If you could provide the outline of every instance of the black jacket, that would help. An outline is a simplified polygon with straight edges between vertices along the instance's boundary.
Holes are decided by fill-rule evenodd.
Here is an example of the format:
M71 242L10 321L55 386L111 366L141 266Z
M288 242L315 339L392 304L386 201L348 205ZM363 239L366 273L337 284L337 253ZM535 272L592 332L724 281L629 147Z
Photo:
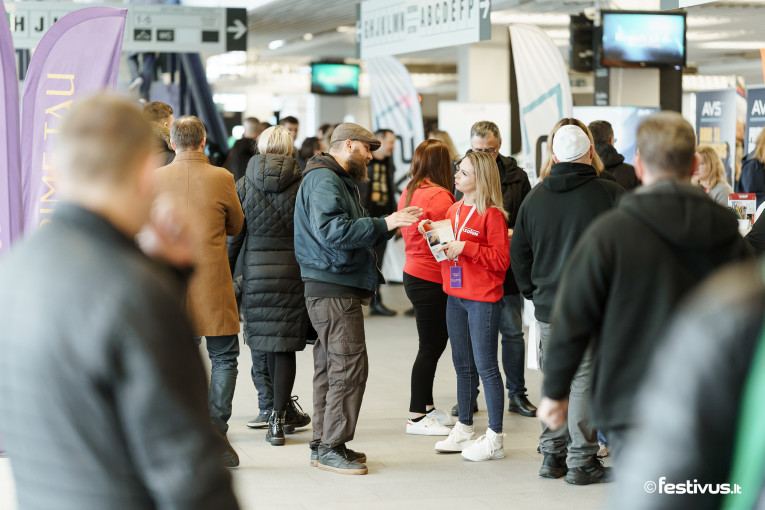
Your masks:
M370 215L377 216L382 216L390 214L397 210L395 179L395 167L392 156L388 156L383 162L387 166L386 183L388 190L388 203L381 206L377 206L371 203L372 181L374 164L377 160L373 159L367 166L368 182L357 183L362 205Z
M12 459L19 508L68 510L199 509L238 509L229 473L219 462L220 445L210 426L205 372L182 302L185 289L178 276L146 257L130 239L101 216L71 204L59 203L49 225L19 242L3 260L0 269L0 410L3 445Z
M524 199L531 190L530 184L527 173L517 165L516 160L512 157L507 157L500 154L496 157L496 162L499 170L503 203L504 208L508 214L507 224L509 229L514 229L521 205ZM504 295L518 294L520 292L511 267L508 268L503 286ZM454 192L458 201L462 194L459 192ZM454 163L455 171L456 172L457 163Z
M241 305L244 318L244 336L246 342L252 349L269 352L287 352L305 349L308 317L304 299L304 288L294 250L294 217L296 196L301 180L301 173L296 160L291 157L271 154L253 156L248 164L245 176L237 182L237 191L245 216L244 226L240 235L228 238L228 255L232 273L241 248L244 243L242 291Z
M624 192L623 188L614 182L598 177L593 166L576 163L558 163L553 165L549 176L533 188L520 207L511 243L511 266L521 293L534 302L536 319L545 323L550 323L550 313L563 266L578 239L595 217L614 207L617 200Z
M620 470L608 509L629 510L710 510L722 508L725 496L712 494L693 495L646 493L644 483L650 480L658 484L660 477L666 477L666 483L683 483L687 480L701 484L743 483L742 491L762 495L762 488L732 478L731 465L736 452L742 453L736 446L744 394L755 353L762 348L765 290L760 264L750 262L728 267L712 276L679 308L652 361L644 383L638 391L636 414L642 418L620 459Z
M256 140L243 137L235 142L228 154L225 161L222 166L228 170L233 174L235 182L238 182L244 175L250 159L257 153L256 146Z
M627 191L631 190L642 184L637 177L633 166L624 162L624 156L618 153L612 145L608 144L604 145L596 145L595 149L603 162L606 170L612 174L617 182Z
M361 203L356 183L331 155L321 152L310 159L303 174L303 180L298 191L295 213L295 253L308 294L312 281L356 289L371 296L379 283L384 283L384 279L377 265L373 246L393 236L388 230L385 219L368 217Z
M545 354L545 375L543 394L556 400L568 396L571 380L588 345L593 341L592 404L595 426L605 429L634 425L632 412L635 390L640 384L663 331L680 300L709 274L726 263L751 257L751 249L738 232L735 216L727 209L715 203L698 187L672 180L663 180L624 196L616 209L598 218L587 230L570 256L562 277L552 316L552 329L549 349Z
M759 218L754 223L750 232L745 237L752 247L756 255L759 256L765 253L765 214L761 214Z
M742 159L742 164L741 173L735 189L736 193L756 193L756 201L758 208L765 200L765 167L761 161L755 157L754 153L751 153Z

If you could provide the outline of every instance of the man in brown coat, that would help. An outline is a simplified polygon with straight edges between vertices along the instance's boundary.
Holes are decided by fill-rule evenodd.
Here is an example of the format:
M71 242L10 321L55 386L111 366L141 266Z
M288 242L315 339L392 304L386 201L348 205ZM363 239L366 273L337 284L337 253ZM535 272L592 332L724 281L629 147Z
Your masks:
M186 307L196 335L206 337L206 344L212 367L209 394L210 415L213 426L225 437L232 408L232 402L237 374L239 319L227 254L226 237L239 234L242 228L244 217L231 173L222 168L211 166L203 151L206 141L206 131L200 120L192 115L178 118L172 125L170 136L176 156L172 164L157 169L156 184L158 193L167 195L175 202L180 211L186 212L196 228L199 243L195 269L190 281L186 297ZM225 461L230 468L239 464L237 453L230 446Z

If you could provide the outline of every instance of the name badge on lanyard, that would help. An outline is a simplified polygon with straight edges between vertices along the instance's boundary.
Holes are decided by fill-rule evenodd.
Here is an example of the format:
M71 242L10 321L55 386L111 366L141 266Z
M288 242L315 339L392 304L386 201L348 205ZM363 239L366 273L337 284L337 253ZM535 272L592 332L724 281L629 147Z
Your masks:
M457 265L458 257L454 262L454 266L450 267L450 288L456 289L463 287L462 274L462 267ZM459 213L462 206L461 204L457 209L455 215L455 239L459 242L461 233L464 229L476 209L475 205L473 205L461 228L458 229L459 221Z

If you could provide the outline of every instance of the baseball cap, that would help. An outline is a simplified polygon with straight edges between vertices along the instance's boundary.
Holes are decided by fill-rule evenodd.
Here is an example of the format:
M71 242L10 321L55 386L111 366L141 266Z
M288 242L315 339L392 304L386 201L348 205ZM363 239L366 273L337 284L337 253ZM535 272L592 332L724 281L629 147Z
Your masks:
M335 128L331 136L330 143L331 144L338 141L353 140L368 143L371 151L375 151L380 148L381 142L369 131L361 126L354 123L342 123Z
M583 156L589 151L591 144L590 140L586 133L579 127L575 125L566 125L561 127L555 132L552 147L553 153L560 162L568 162L577 160Z

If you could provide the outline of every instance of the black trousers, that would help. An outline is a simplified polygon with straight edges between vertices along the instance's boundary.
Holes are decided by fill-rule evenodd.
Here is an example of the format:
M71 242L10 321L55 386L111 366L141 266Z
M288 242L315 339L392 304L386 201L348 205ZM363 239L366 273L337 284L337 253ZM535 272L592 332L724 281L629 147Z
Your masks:
M448 337L446 318L447 294L443 292L442 284L428 281L410 275L404 272L403 281L406 293L414 308L419 339L419 349L412 368L411 379L410 413L426 413L426 405L433 405L433 382L438 362L447 345Z

